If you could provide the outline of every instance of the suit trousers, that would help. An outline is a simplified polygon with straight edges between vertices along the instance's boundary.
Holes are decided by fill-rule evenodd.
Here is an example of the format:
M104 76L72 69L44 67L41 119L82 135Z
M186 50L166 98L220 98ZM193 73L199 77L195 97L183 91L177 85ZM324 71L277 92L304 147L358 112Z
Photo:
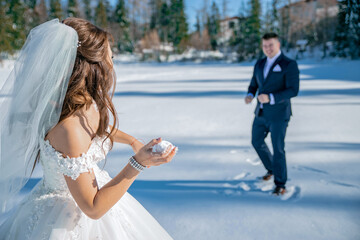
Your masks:
M264 166L268 172L274 174L274 179L275 185L281 187L285 187L287 179L287 172L285 150L285 140L286 130L288 126L289 119L285 120L269 120L260 115L255 117L253 122L252 131L252 144L256 151ZM270 131L271 135L271 139L273 148L273 155L270 151L267 145L264 141Z

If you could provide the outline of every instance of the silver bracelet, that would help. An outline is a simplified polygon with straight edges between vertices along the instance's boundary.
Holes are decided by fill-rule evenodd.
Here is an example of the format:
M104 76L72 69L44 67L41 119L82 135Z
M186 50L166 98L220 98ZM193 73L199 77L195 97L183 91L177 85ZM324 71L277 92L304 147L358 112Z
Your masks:
M130 165L138 171L140 172L144 171L145 167L139 163L135 160L134 156L131 156L129 160Z

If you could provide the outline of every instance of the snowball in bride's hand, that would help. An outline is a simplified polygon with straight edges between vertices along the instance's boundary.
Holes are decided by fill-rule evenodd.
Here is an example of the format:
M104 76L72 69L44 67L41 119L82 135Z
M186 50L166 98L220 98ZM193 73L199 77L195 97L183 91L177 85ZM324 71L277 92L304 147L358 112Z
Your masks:
M153 146L152 150L152 154L153 153L159 154L164 153L167 151L170 153L173 148L175 148L175 146L171 143L167 141L163 140L161 142Z

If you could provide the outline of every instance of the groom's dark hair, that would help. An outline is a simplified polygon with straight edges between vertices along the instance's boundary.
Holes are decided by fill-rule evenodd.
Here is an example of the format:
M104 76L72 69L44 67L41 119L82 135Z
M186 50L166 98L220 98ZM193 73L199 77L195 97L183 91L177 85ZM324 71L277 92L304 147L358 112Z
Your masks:
M265 33L262 37L262 39L267 40L274 38L279 39L279 36L277 34L273 32L268 32L270 33Z

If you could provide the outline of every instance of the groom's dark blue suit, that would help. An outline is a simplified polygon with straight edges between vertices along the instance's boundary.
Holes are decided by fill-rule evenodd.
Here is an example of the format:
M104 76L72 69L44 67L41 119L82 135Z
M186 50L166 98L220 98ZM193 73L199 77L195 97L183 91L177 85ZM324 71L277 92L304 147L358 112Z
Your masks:
M252 128L252 144L259 156L268 172L274 174L274 180L276 185L284 188L287 180L287 175L285 151L285 147L284 140L288 123L292 114L290 98L297 96L299 89L299 71L296 61L288 58L281 53L271 67L265 79L264 76L264 69L267 58L259 59L254 68L254 72L248 90L248 94L256 95L256 93L261 94L272 94L274 102L263 104L257 103L255 111L255 117ZM273 155L269 150L264 140L270 131L273 148Z

